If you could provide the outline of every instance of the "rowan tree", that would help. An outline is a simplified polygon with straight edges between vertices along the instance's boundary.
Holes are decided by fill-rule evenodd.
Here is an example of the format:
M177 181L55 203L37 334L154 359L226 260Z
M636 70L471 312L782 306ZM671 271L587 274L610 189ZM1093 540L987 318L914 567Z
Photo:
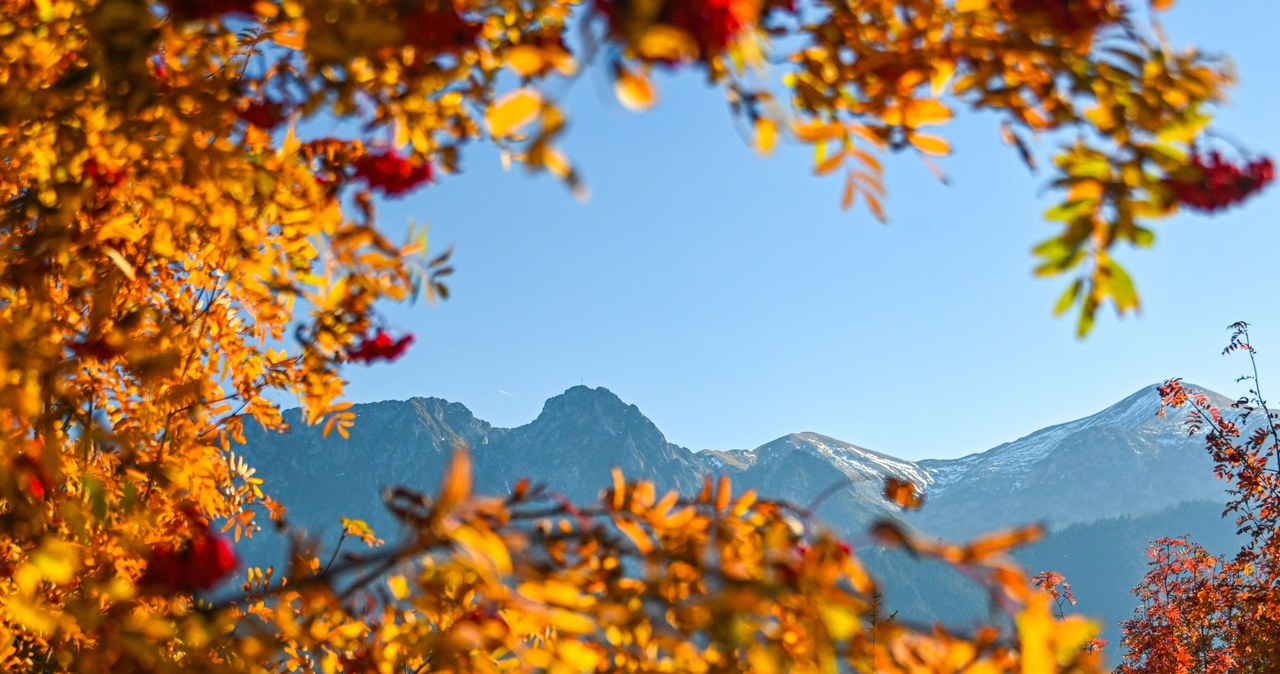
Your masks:
M279 399L298 399L312 422L346 436L354 418L343 399L343 368L396 359L413 341L380 318L378 303L447 295L448 253L428 254L424 237L393 243L379 229L376 198L412 194L458 172L468 146L493 143L510 159L579 187L581 178L555 144L568 125L547 84L599 65L629 108L652 104L654 69L695 71L725 92L732 114L752 125L756 150L769 152L780 137L813 147L816 174L844 171L844 206L858 198L882 218L881 154L946 155L947 140L926 131L968 107L1002 114L1006 139L1031 163L1031 136L1061 129L1081 133L1053 159L1064 202L1046 214L1062 231L1038 249L1041 274L1077 273L1059 308L1079 304L1083 333L1105 300L1125 312L1139 302L1128 277L1110 256L1116 243L1151 245L1150 221L1186 207L1214 210L1237 202L1273 179L1267 159L1218 157L1201 134L1230 79L1225 64L1190 50L1174 51L1136 25L1120 0L593 0L61 0L0 0L0 636L0 667L7 671L392 671L524 669L811 669L845 661L854 669L1090 670L1095 660L1078 652L1090 629L1079 620L1054 621L1047 603L999 553L1031 534L1000 535L957 547L925 543L888 522L875 529L885 541L961 565L1016 619L1017 644L991 629L964 636L895 622L864 629L873 586L850 551L783 507L717 486L696 499L652 494L653 487L619 480L598 505L543 504L536 489L492 499L472 496L462 454L436 499L398 490L387 501L409 532L404 539L351 557L300 542L280 569L250 569L243 593L203 602L236 565L232 541L288 519L235 449L245 422L282 430ZM348 521L346 537L377 541L365 525Z
M1275 628L1275 618L1280 612L1280 468L1277 464L1280 447L1280 417L1263 398L1247 324L1242 322L1231 325L1232 335L1224 354L1243 352L1250 358L1251 372L1240 379L1249 382L1249 390L1225 412L1214 405L1206 395L1173 379L1159 388L1165 407L1190 409L1186 424L1190 433L1203 432L1218 477L1227 483L1228 502L1223 516L1233 516L1244 544L1234 555L1214 555L1185 538L1157 540L1151 549L1151 569L1135 591L1141 602L1133 618L1123 623L1125 660L1118 671L1128 674L1152 672L1201 672L1266 673L1280 670L1280 637Z

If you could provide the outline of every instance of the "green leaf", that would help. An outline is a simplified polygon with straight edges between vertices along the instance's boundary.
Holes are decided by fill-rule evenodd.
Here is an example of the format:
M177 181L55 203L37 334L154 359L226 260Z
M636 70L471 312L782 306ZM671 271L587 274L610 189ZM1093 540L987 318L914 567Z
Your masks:
M1083 279L1076 279L1059 298L1054 308L1054 316L1060 316L1068 310L1077 300L1083 287Z
M1070 222L1097 211L1100 200L1092 198L1077 199L1063 203L1046 210L1043 216L1046 220L1061 222Z
M1183 143L1189 143L1194 140L1211 120L1210 116L1197 112L1189 112L1182 117L1160 128L1156 134L1157 139L1166 143L1174 142Z
M1084 299L1077 323L1077 337L1082 339L1087 336L1094 326L1096 321L1096 312L1098 307L1098 303L1092 292Z
M90 511L99 522L106 518L107 507L104 486L103 482L95 477L90 476L85 478L83 483L85 494L88 500Z
M1153 245L1155 240L1155 233L1150 229L1139 226L1135 226L1133 234L1133 242L1140 247L1149 247Z

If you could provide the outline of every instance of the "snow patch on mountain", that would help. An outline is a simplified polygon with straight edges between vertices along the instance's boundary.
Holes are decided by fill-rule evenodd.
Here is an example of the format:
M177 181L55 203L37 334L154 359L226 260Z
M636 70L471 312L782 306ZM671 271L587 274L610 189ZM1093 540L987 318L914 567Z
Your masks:
M921 487L928 485L933 478L913 462L901 459L870 450L817 433L805 432L791 434L767 444L756 450L758 456L787 449L794 451L805 451L825 459L847 476L854 479L874 478L879 479L889 475L908 480Z

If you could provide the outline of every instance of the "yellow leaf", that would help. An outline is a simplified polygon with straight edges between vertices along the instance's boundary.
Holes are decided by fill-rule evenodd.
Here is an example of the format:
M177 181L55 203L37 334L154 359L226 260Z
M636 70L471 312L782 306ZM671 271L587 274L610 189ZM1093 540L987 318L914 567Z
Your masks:
M522 88L504 96L493 104L486 113L486 121L493 136L501 138L509 136L532 122L537 118L543 103L541 95L532 89Z
M486 564L499 574L508 574L512 572L513 566L509 551L505 543L499 536L488 529L468 526L461 526L452 532L454 540L466 550L472 556L475 561Z
M756 135L755 140L755 148L761 155L766 156L770 155L775 147L777 139L777 125L775 121L766 117L762 117L757 119L755 126Z
M850 639L860 628L860 622L857 612L848 607L829 603L823 603L818 606L819 614L831 637L838 640Z
M944 58L934 65L934 69L930 79L931 91L934 96L940 96L945 91L947 84L951 81L956 69L956 62Z
M558 642L557 653L560 660L572 670L585 671L591 671L596 669L601 657L598 652L585 643L570 639Z
M540 48L532 45L518 45L507 52L507 65L520 75L526 77L536 74L544 68L547 62Z
M989 7L990 0L957 0L956 9L959 12L974 12L983 10Z
M657 100L656 90L645 73L635 72L619 67L614 85L616 95L623 106L633 111L643 111L653 106Z
M774 657L762 646L754 643L750 645L748 652L748 661L750 665L750 670L756 674L776 674L780 671Z
M1098 632L1098 625L1080 616L1069 616L1057 623L1054 636L1056 643L1055 656L1059 662L1069 662Z
M521 595L533 601L563 608L582 609L587 609L596 605L597 601L593 595L583 593L575 584L552 579L539 582L526 582L519 585L516 591Z
M388 588L394 598L398 600L403 600L409 596L409 589L407 580L401 575L393 575L387 579Z
M370 546L382 545L383 541L377 537L369 525L363 520L355 519L341 518L344 534L356 537L360 539Z
M1022 674L1051 674L1055 670L1051 646L1053 623L1049 608L1049 596L1045 593L1034 593L1024 610L1016 619L1021 650Z
M59 539L49 538L33 553L27 563L18 569L15 576L20 589L26 594L32 594L40 582L45 581L55 584L69 583L75 576L80 566L80 557L79 550L75 545Z

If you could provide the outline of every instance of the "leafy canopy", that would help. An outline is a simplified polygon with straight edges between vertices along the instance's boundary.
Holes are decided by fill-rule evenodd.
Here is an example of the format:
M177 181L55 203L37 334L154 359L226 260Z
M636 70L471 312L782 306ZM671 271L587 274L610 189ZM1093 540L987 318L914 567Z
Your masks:
M7 671L393 671L526 669L803 670L833 667L1032 672L1095 667L1086 623L1052 618L1048 600L999 554L1032 534L1005 534L957 547L916 540L889 522L875 529L882 540L965 567L1015 619L1016 644L991 629L965 635L874 620L874 588L849 550L785 508L720 486L691 501L619 479L599 506L528 509L537 489L491 500L470 495L464 454L434 500L402 490L388 500L409 531L405 540L346 558L300 542L282 569L251 569L242 593L212 604L195 599L224 580L237 564L227 539L253 535L267 518L288 530L286 515L234 449L246 422L284 429L277 399L300 399L309 421L346 436L355 418L343 398L343 368L395 359L412 344L378 315L378 302L447 297L448 253L429 257L424 236L393 243L379 230L375 195L405 195L457 172L470 143L493 143L510 160L582 185L570 159L556 148L567 120L548 84L601 61L624 104L640 110L655 102L654 69L696 70L720 87L764 154L783 138L813 147L815 173L844 173L844 207L860 202L883 219L881 157L888 151L912 151L926 161L950 152L939 128L965 107L1000 113L1006 139L1031 164L1034 135L1074 129L1079 137L1052 161L1064 202L1047 213L1062 231L1037 249L1042 274L1075 274L1059 310L1078 304L1082 334L1106 300L1125 312L1139 303L1131 281L1110 255L1117 242L1151 245L1150 221L1187 206L1211 210L1233 204L1270 181L1269 162L1204 158L1201 133L1230 79L1224 63L1164 44L1138 29L1119 0L668 0L262 0L0 0L0 667ZM330 136L307 136L299 125L311 118L342 122ZM366 525L347 521L345 537L379 543ZM889 492L903 506L918 500L901 484Z

